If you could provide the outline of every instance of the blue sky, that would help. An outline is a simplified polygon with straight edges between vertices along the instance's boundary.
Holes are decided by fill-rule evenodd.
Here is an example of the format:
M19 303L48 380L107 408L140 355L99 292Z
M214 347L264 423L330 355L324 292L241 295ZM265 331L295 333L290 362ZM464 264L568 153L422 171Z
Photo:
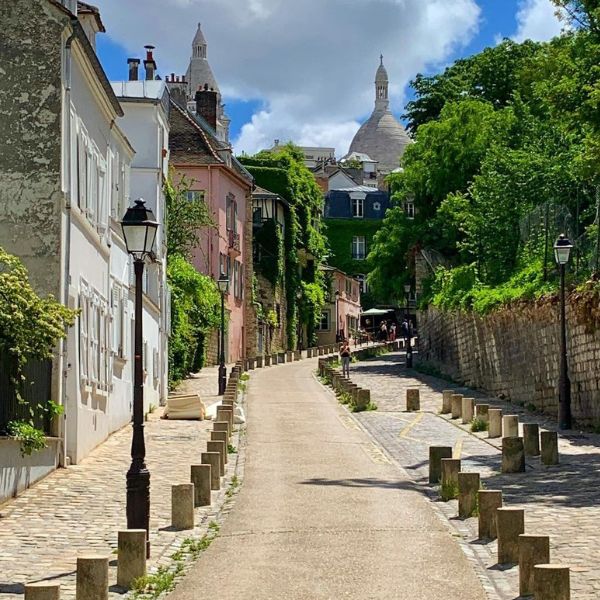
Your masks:
M237 0L145 0L147 11L137 12L135 0L98 0L107 32L97 38L98 53L110 80L127 78L127 56L141 56L143 43L153 43L160 73L184 73L196 24L200 19L209 45L209 61L220 85L232 124L231 135L237 150L255 151L269 145L274 137L306 144L335 145L341 155L358 125L372 110L372 82L379 52L383 52L390 77L393 110L399 116L410 95L408 81L418 72L437 72L457 58L470 55L498 42L501 37L547 39L560 31L549 0L360 0L330 0L248 0L248 15L235 26ZM366 3L372 6L370 13L389 23L376 23L369 31L360 12ZM325 23L316 25L310 4L314 1ZM351 4L341 20L338 9ZM164 11L161 2L172 5L172 11ZM290 19L297 31L286 31ZM356 37L356 31L364 31L364 36ZM299 72L295 78L290 70Z

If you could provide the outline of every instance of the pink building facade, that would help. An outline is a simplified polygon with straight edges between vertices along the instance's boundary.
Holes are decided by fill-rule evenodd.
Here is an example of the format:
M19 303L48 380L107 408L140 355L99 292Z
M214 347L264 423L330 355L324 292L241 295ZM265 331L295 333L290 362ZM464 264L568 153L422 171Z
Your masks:
M225 334L225 362L234 362L246 356L247 334L245 303L251 301L252 256L251 196L253 184L253 178L233 157L229 146L218 141L209 123L172 100L169 120L171 128L170 145L171 153L170 162L179 178L185 178L191 197L204 198L216 227L207 227L201 233L201 242L193 257L193 264L199 272L218 280L222 272L230 278L229 290L225 297L225 306L228 322ZM218 338L214 335L208 349L208 362L215 362L217 357L216 346Z
M331 292L329 301L324 307L317 332L319 345L326 345L333 344L343 339L353 338L359 327L361 310L360 297L360 282L334 267L322 267L331 281L330 288Z

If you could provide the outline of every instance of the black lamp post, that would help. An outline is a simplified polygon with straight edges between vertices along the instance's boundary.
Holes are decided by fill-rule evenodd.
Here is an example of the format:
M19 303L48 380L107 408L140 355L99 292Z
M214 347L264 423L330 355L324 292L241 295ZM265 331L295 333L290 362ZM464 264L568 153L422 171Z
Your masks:
M220 340L220 351L218 377L218 395L224 395L226 387L225 347L224 349L225 339L225 322L224 299L229 286L229 279L227 275L222 272L217 283L221 296L221 317Z
M406 345L406 368L412 368L413 364L412 348L411 341L411 330L410 311L409 302L410 298L411 284L405 284L404 289L406 297L406 339L405 337Z
M150 474L145 463L143 367L143 341L142 320L143 292L142 281L145 259L151 255L158 227L152 210L146 207L144 199L140 198L126 211L121 224L127 250L134 260L135 282L135 323L134 348L133 428L131 454L132 462L126 476L126 509L128 529L145 529L147 533L147 555L150 555L149 530L150 498Z
M570 381L568 371L567 355L566 332L566 313L565 290L565 269L568 262L571 250L574 246L562 233L554 244L555 258L560 270L560 323L561 337L559 387L559 409L558 413L559 429L563 430L570 429L572 425Z
M335 294L335 308L336 330L336 340L335 338L336 343L342 341L341 338L340 334L339 321L339 305L340 291L336 289Z

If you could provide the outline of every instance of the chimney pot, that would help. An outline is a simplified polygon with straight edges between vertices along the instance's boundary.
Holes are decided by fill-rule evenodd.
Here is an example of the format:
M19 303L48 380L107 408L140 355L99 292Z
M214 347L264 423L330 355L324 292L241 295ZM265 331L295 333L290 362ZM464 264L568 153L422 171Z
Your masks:
M140 60L136 58L128 58L127 61L129 69L129 81L138 81L138 72L139 68Z
M212 128L216 133L217 127L217 95L215 91L200 90L195 93L196 111L197 115L201 116Z
M153 51L155 47L152 45L145 45L144 47L147 52L146 60L144 60L144 67L146 72L145 80L154 80L155 78L157 66L155 61L153 57Z

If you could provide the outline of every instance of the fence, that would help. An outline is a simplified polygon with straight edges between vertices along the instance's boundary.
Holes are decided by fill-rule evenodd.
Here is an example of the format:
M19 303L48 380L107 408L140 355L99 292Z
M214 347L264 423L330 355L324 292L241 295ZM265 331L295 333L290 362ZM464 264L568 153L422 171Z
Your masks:
M18 398L14 380L15 373L14 360L0 355L0 434L6 434L9 421L20 420L32 421L35 427L41 429L46 433L50 433L50 417L44 409L51 400L51 388L52 364L50 360L31 360L25 365L24 372L25 380L19 384L21 399Z

